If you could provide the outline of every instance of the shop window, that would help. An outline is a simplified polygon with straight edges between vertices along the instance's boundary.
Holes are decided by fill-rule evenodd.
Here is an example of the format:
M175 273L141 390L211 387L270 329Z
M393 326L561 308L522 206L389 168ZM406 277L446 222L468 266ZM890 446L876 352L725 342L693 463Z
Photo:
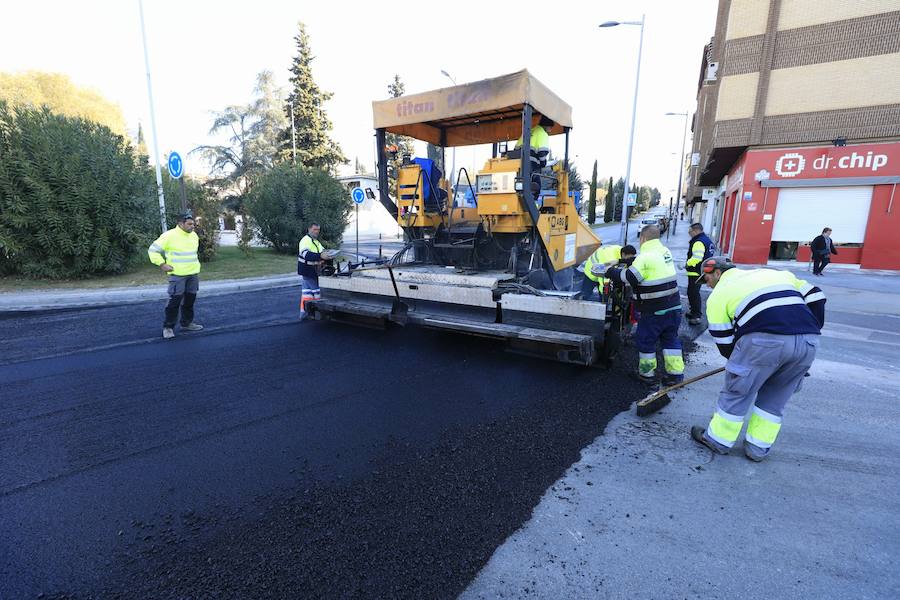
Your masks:
M769 260L794 260L796 259L799 242L794 242L774 241L770 243L770 247Z

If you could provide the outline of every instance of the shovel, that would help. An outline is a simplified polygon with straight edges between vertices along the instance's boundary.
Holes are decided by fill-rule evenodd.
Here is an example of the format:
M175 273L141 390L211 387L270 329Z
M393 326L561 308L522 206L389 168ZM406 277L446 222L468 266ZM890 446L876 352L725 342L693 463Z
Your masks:
M640 417L648 416L655 413L670 403L671 399L668 395L669 392L719 373L725 370L724 366L716 369L688 379L650 394L643 399L637 402L636 409L636 415Z

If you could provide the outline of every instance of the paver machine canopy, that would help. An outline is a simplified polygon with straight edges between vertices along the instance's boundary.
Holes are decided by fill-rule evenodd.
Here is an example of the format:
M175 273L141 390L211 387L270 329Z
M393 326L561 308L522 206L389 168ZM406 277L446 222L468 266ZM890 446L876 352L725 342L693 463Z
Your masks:
M405 231L416 260L433 264L452 265L477 270L516 267L517 276L536 272L531 281L553 290L571 287L571 267L580 262L599 245L599 240L581 220L569 195L568 168L568 138L572 124L571 107L525 70L512 74L437 90L373 102L378 158L380 201ZM442 148L479 144L492 144L492 156L474 178L463 168L452 183L437 176L435 166L409 156L397 170L395 189L389 189L388 164L385 143L386 133L410 136ZM565 135L564 158L541 172L530 159L532 127L540 123L549 135ZM476 206L454 206L454 198L462 191L475 200ZM500 153L500 145L519 139L518 149Z

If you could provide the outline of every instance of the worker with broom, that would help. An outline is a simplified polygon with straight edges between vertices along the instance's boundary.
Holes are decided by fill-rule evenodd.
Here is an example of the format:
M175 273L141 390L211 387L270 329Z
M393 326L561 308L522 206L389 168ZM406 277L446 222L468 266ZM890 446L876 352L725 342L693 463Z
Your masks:
M761 461L768 455L781 428L783 411L790 396L800 389L803 379L814 360L824 319L825 295L819 288L796 278L791 272L768 269L738 270L726 256L716 256L703 261L701 271L706 283L714 290L706 303L709 329L721 354L727 358L725 384L718 398L716 409L707 427L695 426L691 428L691 438L719 454L725 454L736 442L748 413L749 418L744 445L745 456L754 461Z

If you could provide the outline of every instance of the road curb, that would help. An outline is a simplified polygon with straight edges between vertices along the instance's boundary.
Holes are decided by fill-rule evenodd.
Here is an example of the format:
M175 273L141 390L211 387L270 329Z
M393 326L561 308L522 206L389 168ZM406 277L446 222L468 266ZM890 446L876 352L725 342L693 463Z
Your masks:
M165 284L130 288L113 288L102 290L85 290L34 292L0 294L0 315L7 316L26 313L36 313L91 308L107 307L165 300L168 296ZM206 283L201 280L200 297L208 297L236 293L300 286L299 278L294 274L274 277L237 280L213 281Z

